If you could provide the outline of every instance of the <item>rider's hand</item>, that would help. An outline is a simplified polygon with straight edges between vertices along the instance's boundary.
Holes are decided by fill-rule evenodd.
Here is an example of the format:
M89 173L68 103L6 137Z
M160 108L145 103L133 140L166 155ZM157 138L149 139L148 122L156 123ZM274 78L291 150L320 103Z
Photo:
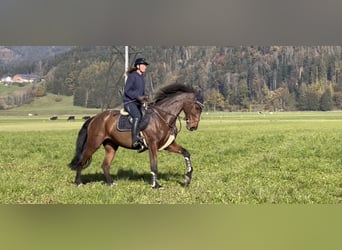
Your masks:
M149 102L149 97L147 96L140 96L137 98L139 102L143 103L144 102Z

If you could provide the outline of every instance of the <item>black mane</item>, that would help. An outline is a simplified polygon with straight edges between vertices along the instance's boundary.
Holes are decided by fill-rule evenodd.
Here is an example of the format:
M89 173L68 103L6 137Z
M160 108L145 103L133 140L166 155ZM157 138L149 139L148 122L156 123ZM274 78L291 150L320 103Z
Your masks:
M167 85L159 89L156 93L154 99L155 103L159 103L158 102L163 100L166 98L170 98L180 93L193 93L195 94L198 101L203 102L203 97L198 93L192 88L180 83L177 83L173 84Z

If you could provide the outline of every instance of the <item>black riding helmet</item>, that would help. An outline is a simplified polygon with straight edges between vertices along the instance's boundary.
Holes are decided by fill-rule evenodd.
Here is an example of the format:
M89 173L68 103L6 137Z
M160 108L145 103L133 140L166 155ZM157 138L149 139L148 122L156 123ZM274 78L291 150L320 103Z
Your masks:
M148 64L144 58L139 58L135 60L134 67L137 67L137 65L144 64L145 65L149 65L149 62Z

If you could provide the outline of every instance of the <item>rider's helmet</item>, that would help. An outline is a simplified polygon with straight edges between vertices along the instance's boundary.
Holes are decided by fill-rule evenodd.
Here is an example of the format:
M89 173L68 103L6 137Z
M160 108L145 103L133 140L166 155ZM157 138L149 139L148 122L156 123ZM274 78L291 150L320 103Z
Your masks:
M138 58L135 60L134 67L137 67L137 65L144 64L145 65L149 65L149 62L148 64L144 58Z

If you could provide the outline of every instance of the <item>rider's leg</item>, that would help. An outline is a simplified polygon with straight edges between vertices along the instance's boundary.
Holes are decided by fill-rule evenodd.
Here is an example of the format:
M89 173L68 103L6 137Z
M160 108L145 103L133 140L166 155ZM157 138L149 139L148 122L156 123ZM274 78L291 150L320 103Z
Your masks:
M139 146L140 144L138 139L139 129L139 120L141 119L133 117L133 121L132 134L132 145L134 148Z
M139 135L139 125L141 118L141 113L139 108L135 103L131 103L124 106L127 112L129 112L133 119L132 136L132 147L135 148L141 145L138 137Z

